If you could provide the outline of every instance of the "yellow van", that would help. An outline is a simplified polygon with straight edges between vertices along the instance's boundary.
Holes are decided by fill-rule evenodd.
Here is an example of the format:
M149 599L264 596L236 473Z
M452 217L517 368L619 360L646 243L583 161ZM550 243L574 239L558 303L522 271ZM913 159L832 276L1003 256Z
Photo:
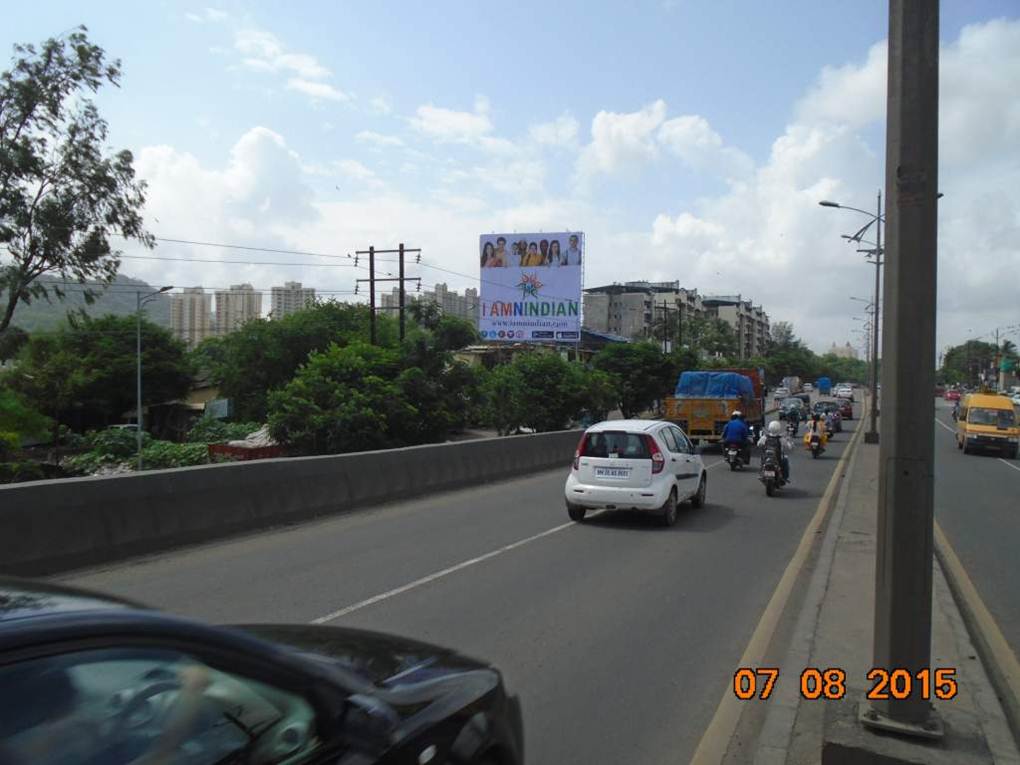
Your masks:
M1010 459L1016 458L1020 441L1020 430L1012 401L1005 396L986 394L968 394L961 403L957 423L957 445L966 455L980 449L993 449Z

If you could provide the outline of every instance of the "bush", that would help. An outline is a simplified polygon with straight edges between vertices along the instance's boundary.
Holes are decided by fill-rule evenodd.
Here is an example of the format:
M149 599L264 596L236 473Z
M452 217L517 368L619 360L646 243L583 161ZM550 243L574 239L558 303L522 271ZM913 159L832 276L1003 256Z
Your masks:
M109 455L109 462L113 462L128 458L137 454L137 434L135 430L124 428L108 428L103 430L87 432L84 441L84 445L93 452ZM143 450L151 438L148 433L143 433Z
M197 421L188 433L185 440L189 443L199 443L203 444L218 443L234 440L242 440L262 426L258 423L252 422L226 422L209 417L204 417Z
M143 448L142 456L144 469L158 469L193 466L205 464L209 462L206 444L178 444L166 441L154 441Z
M41 465L31 462L0 462L0 484L14 483L19 482L37 480L41 480L46 477Z
M71 475L80 476L87 476L92 475L104 466L115 464L120 461L111 455L93 451L64 458L61 463L61 467Z

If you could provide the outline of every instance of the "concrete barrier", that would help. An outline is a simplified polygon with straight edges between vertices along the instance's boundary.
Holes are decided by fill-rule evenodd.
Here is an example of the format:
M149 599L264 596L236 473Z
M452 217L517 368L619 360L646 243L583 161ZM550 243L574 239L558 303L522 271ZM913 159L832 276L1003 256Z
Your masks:
M495 438L342 455L254 461L154 471L108 477L53 480L0 486L0 573L38 575L120 560L127 557L383 503L569 465L581 431L562 432Z

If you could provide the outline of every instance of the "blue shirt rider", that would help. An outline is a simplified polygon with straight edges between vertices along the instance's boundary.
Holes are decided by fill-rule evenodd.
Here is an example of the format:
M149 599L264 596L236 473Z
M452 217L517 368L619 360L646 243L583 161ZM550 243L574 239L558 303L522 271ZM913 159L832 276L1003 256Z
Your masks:
M748 441L750 432L748 427L742 418L741 412L734 411L729 422L725 426L722 433L722 440L724 447L732 444L740 449L741 455L745 463L749 464L750 460L750 451Z

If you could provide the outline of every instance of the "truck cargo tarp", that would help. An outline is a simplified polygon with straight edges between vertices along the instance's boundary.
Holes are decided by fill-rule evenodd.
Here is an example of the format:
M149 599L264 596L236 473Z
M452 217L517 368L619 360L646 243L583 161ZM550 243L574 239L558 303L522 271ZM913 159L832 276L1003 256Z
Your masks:
M754 395L753 385L750 379L743 375L729 372L685 372L680 375L675 391L676 397L701 398L735 398L752 399Z

